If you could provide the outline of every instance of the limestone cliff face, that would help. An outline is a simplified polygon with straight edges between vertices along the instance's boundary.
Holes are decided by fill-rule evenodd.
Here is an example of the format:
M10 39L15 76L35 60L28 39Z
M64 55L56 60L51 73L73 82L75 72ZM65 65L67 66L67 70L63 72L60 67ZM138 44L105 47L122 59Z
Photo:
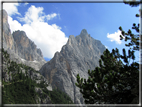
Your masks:
M84 78L88 78L88 70L94 70L96 66L100 65L98 64L100 56L106 48L105 47L102 43L98 40L93 39L87 32L84 28L79 35L75 37L72 34L69 38L67 44L62 47L61 52L56 52L54 56L50 61L43 65L43 66L40 70L41 74L47 79L52 86L54 88L58 87L60 89L65 92L70 96L74 103L79 104L83 104L84 102L83 98L80 92L78 86L77 88L75 84L76 80L77 73L78 75L78 72L80 76Z
M40 61L44 58L43 57L42 53L40 49L37 49L37 46L33 43L35 42L33 42L29 39L24 31L18 31L20 30L13 32L13 35L12 33L15 43L16 41L16 44L18 48L18 52L19 54L18 55L22 58L28 61L32 61L37 60L35 61Z
M4 19L2 19L3 23L3 33L2 31L3 37L2 36L3 40L3 48L5 48L7 50L11 50L15 52L16 54L17 52L16 48L17 48L12 35L11 32L8 22L8 15L6 11L4 10L0 12L4 15L3 16L2 18Z
M35 70L39 70L46 62L43 57L41 50L37 48L37 46L29 39L24 31L19 31L19 30L12 33L14 34L11 34L11 32L8 21L8 15L6 11L4 10L1 11L2 15L2 21L0 21L1 22L3 21L2 42L3 44L2 45L5 50L7 50L10 55L10 57L12 60L17 62L18 63L22 63L27 65L35 69Z

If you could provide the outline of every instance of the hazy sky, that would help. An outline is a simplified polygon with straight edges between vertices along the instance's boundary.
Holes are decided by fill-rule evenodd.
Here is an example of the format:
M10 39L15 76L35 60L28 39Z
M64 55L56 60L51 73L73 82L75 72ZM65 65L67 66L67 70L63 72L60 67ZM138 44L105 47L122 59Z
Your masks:
M104 45L111 51L112 49L117 47L118 49L122 50L123 47L125 47L125 42L120 40L119 36L121 33L118 29L120 25L126 31L131 28L133 23L139 23L139 18L136 18L134 14L139 13L139 7L130 7L130 6L123 3L115 3L113 2L109 3L103 2L105 3L68 3L70 2L63 3L59 3L55 2L51 3L47 2L42 3L34 1L35 2L29 3L5 3L4 2L3 7L8 13L8 21L10 25L11 32L15 31L16 30L24 30L29 38L36 44L38 48L40 48L43 54L44 58L49 59L53 57L55 52L58 51L60 52L62 46L65 45L68 39L69 35L73 35L75 36L79 35L82 29L86 29L88 33L93 38L101 41L103 45ZM137 54L137 58L139 59L138 56Z

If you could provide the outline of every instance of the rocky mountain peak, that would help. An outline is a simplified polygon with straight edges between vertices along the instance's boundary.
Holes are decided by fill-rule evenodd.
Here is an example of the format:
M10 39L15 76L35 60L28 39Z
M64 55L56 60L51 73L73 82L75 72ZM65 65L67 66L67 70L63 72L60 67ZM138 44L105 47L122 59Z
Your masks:
M68 40L67 43L68 45L72 45L74 41L75 38L74 35L70 35Z
M52 86L54 88L58 88L68 94L71 98L74 103L79 104L83 104L83 98L79 90L80 89L76 87L75 83L77 74L79 74L81 78L82 77L87 79L88 77L88 70L94 70L95 68L95 67L99 66L99 62L100 56L105 49L105 46L99 41L92 38L87 32L87 30L83 29L80 34L81 35L76 36L70 35L68 40L67 44L63 46L60 52L55 53L54 57L41 68L39 72L46 78Z
M2 42L3 44L3 48L10 54L10 58L14 61L16 61L18 63L22 63L34 68L34 69L39 70L44 63L46 63L46 62L43 57L41 50L37 48L37 47L34 42L31 41L28 37L24 31L20 31L20 30L12 32L14 33L12 34L11 35L11 31L8 21L8 15L6 11L4 10L2 10L0 15L4 16L3 17L3 18L0 22L3 21L3 30L2 34L3 38ZM1 45L1 40L0 43Z
M4 37L3 35L3 41L2 39L3 43L3 48L5 48L7 50L11 50L15 52L16 54L16 49L14 39L13 41L13 36L12 36L8 21L8 15L6 11L5 10L1 10L0 14L1 13L0 15L2 15L2 21L0 21L0 23L3 22L2 26L3 24L3 33ZM1 27L1 23L0 25Z
M75 35L70 35L69 38L70 39L76 38L73 36Z
M82 29L82 32L81 30L80 36L88 36L88 33L86 29Z
M35 61L33 60L40 61L41 61L43 56L41 50L39 49L37 49L37 47L34 42L29 39L24 31L22 31L19 30L14 32L13 31L13 35L12 33L15 42L16 42L18 48L19 54L19 56L24 59L30 61Z
M88 43L90 39L90 35L88 34L86 29L83 29L80 34L81 35L79 35L75 37L74 35L70 35L67 43L68 45L73 46L77 45L78 43L85 42L85 44L87 40L87 44Z
M17 45L21 45L23 49L24 48L28 48L31 41L30 41L26 35L27 34L23 31L18 30L18 31L13 32L13 34L12 34L14 38L15 42L16 40ZM36 48L35 46L34 48Z

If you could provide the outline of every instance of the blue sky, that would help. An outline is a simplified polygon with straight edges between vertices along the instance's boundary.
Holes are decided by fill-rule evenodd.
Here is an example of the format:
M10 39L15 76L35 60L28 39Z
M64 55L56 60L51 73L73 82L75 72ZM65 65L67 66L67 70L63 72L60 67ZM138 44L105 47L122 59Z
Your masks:
M93 38L101 41L103 45L104 45L111 51L112 49L117 47L121 51L125 46L125 42L119 40L120 31L118 30L119 26L123 26L121 27L126 31L131 28L133 23L139 23L139 18L136 18L134 14L139 13L139 7L130 7L130 6L123 3L68 3L47 3L49 2L39 3L34 2L32 3L8 3L10 4L4 3L3 7L7 11L9 15L8 20L10 25L11 31L12 32L16 30L24 30L29 38L33 41L34 41L38 48L40 48L43 53L44 59L45 57L48 61L49 60L54 56L55 51L60 51L62 46L65 45L68 39L69 35L73 35L75 36L79 35L82 29L86 29L88 33ZM137 52L137 60L140 59L138 58L139 54Z

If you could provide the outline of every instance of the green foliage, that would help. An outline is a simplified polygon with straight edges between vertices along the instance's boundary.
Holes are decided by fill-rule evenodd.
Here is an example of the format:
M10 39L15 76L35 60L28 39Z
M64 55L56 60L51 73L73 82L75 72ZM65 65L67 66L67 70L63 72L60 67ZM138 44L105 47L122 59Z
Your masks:
M134 96L135 95L132 95L130 90L128 89L129 87L134 88L135 86L138 82L138 68L134 67L134 64L128 66L123 64L121 60L117 60L117 59L115 56L116 52L115 54L110 53L109 50L106 49L101 57L101 60L99 61L100 65L100 67L96 67L94 71L93 69L91 73L89 69L88 71L89 77L87 81L86 80L86 79L80 78L79 73L77 76L77 81L76 85L80 88L80 91L85 99L85 103L87 104L102 103L109 103L113 104L128 103L132 101ZM127 101L125 100L126 98L127 100ZM103 65L102 63L103 61ZM136 81L133 81L134 80Z
M28 78L24 81L19 81L12 83L8 83L6 86L5 84L3 89L2 93L3 91L2 96L3 94L2 99L3 97L2 103L7 104L36 104L35 97L36 97L36 93L34 89L34 85L31 84L33 83L29 84L28 84L31 79L28 79Z
M109 52L106 48L106 50L101 57L100 61L99 62L100 67L96 67L94 71L93 69L90 73L90 70L88 70L88 74L89 74L88 80L81 78L80 77L78 73L77 77L77 81L76 86L80 87L80 91L85 99L85 103L87 104L102 103L121 104L127 104L131 103L133 99L137 96L138 96L138 93L135 95L131 93L131 89L133 89L137 87L138 86L139 78L139 64L135 62L131 63L133 64L128 64L128 59L132 58L133 59L131 51L127 57L125 51L123 52L123 56L116 52L117 49L112 51L114 51L114 54ZM124 60L126 64L123 64L121 60L119 59L123 57ZM118 54L117 56L115 55Z
M53 91L50 91L49 94L53 104L73 104L73 103L70 97L65 93L58 89L53 89Z
M135 36L130 29L129 29L127 33L121 28L123 27L119 27L120 32L121 30L121 34L120 36L121 40L125 39L125 41L130 40L130 41L126 46L130 47L127 54L125 49L121 50L123 51L123 55L120 55L119 51L117 48L112 50L112 52L109 52L109 50L107 48L104 52L102 56L101 54L101 58L99 61L99 67L96 67L95 70L90 71L89 69L88 72L89 76L87 80L82 78L81 79L78 73L77 77L77 81L76 86L80 88L80 91L83 95L86 104L102 103L109 104L130 104L133 100L135 98L139 96L138 88L139 86L139 63L136 62L134 53L135 51L139 51L139 34L135 34ZM136 25L134 22L132 29L135 29L136 32L139 33L139 23L136 27ZM138 4L135 4L131 2L132 3L128 3L132 6L136 6ZM134 94L133 91L133 90L136 90ZM139 16L138 14L135 16ZM131 61L132 59L132 63Z
M8 72L10 78L10 72L13 79L7 82L4 80L3 79L2 84L5 86L2 89L2 103L5 104L36 104L36 98L39 97L43 99L47 97L48 95L51 99L53 104L73 104L69 96L63 92L62 92L59 90L54 89L53 91L48 91L46 87L49 85L44 82L46 81L40 81L40 83L36 83L36 81L31 79L31 75L32 74L28 75L28 72L34 72L39 73L39 72L30 67L23 64L18 64L15 62L10 60L9 58L9 54L3 49L2 48L3 58L3 63L5 66L3 70L3 72ZM42 89L42 93L40 96L39 94L35 92L35 87L40 87L38 88ZM25 70L25 74L21 72L23 71L21 70Z
M131 0L128 1L124 0L122 1L126 4L129 4L130 6L135 7L142 3L142 0L137 1L135 0L129 1Z
M140 44L141 45L142 45L140 41L139 41L139 37L142 36L142 35L139 34L140 28L140 24L135 25L137 24L135 23L133 23L132 28L133 29L137 32L137 34L133 34L131 30L129 29L127 32L127 33L123 30L121 26L119 28L120 32L121 30L122 35L120 35L121 40L125 39L125 41L129 40L130 42L127 44L124 45L128 47L134 46L133 47L129 49L131 49L139 51L139 42ZM128 2L124 0L124 3L127 4L128 4L133 7L136 6L137 6L142 3L142 0L138 1L128 1ZM136 17L140 17L140 15L138 14L136 14Z
M27 66L23 64L18 64L15 62L10 60L9 55L4 49L2 49L2 53L3 57L2 58L4 59L3 62L4 67L3 72L8 72L8 74L12 73L11 77L12 75L12 80L11 80L7 82L4 79L2 82L4 86L2 90L2 103L5 104L36 104L35 98L37 94L35 91L35 87L36 85L35 81L30 78L28 77L30 76L26 76L24 75L26 74L22 73L22 69L23 69L27 70L32 69L34 73L35 70L30 67Z

